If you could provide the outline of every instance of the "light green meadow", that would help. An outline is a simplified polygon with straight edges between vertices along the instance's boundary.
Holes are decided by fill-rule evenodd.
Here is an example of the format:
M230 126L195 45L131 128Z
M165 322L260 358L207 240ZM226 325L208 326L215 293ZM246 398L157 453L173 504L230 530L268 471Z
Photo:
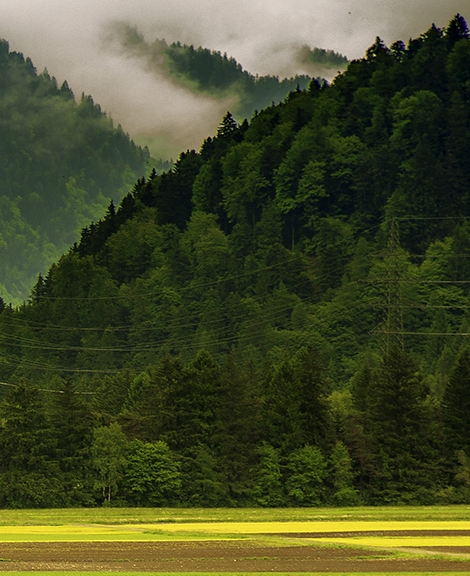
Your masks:
M385 536L361 536L355 537L309 538L308 541L324 544L328 543L346 545L370 548L370 547L385 548L399 548L418 547L422 548L429 547L470 547L470 536L422 536L418 537L410 536Z
M238 509L221 508L207 509L195 508L191 509L175 508L103 508L28 510L1 510L0 515L0 525L8 526L84 524L132 524L222 522L356 522L389 522L394 521L417 522L445 522L470 521L470 505L455 506L405 507L368 507L346 508L287 508L265 509L242 508Z
M327 533L348 532L368 532L443 530L470 530L470 521L455 521L451 522L437 521L338 521L324 520L326 521L240 522L194 522L119 524L86 524L82 523L55 525L0 525L0 541L9 542L32 541L148 541L241 538L281 535L287 537L291 534L323 532ZM391 547L400 546L401 540L411 546L470 546L470 536L425 537L415 538L411 536L403 537L365 536L309 538L309 542L327 542L349 545L354 544Z

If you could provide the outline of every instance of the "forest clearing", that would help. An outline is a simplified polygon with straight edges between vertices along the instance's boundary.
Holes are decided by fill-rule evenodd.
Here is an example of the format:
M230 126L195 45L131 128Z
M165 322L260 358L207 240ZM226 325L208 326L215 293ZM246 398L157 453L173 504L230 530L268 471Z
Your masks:
M138 509L122 508L3 511L0 521L0 571L4 573L46 573L69 572L90 574L94 572L137 573L204 573L244 574L281 573L391 574L469 573L470 569L470 525L468 506L448 506L444 507L413 507L269 509Z

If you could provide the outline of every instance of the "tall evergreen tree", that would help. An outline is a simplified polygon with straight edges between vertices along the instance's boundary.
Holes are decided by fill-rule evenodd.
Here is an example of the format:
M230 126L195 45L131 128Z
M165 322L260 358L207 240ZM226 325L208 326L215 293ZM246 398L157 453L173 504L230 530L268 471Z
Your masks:
M63 382L61 391L55 395L54 409L52 415L52 429L57 442L55 450L55 457L62 473L65 495L69 503L73 505L92 504L91 459L91 448L93 437L93 429L94 419L90 407L85 401L72 380L68 379Z
M446 446L446 451L451 460L455 460L455 455L458 450L463 450L467 456L470 456L470 349L464 348L461 352L450 375L449 380L445 389L442 401L443 416L445 428Z
M25 508L48 507L63 505L67 500L63 495L62 479L55 456L55 439L52 433L50 422L39 391L32 385L24 381L12 388L0 407L1 420L0 431L0 505L4 507Z
M378 372L370 408L371 426L371 433L373 437L376 467L371 487L374 500L390 503L428 503L432 501L433 493L442 480L437 473L439 468L437 447L433 445L429 415L425 408L426 388L416 365L409 354L404 352L398 346L392 346L384 357Z

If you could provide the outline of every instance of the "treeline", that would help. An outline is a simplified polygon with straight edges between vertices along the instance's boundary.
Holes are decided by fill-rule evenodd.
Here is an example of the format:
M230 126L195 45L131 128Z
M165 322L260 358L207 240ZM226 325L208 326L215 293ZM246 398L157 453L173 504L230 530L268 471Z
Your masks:
M4 297L15 302L25 300L39 272L45 270L79 237L81 229L88 223L101 217L112 197L119 202L135 180L149 171L149 152L134 145L119 125L117 129L90 96L83 95L77 103L66 81L59 87L56 80L45 71L38 75L31 60L16 52L10 52L7 41L0 41L0 266L1 290Z
M81 393L70 380L53 380L51 389L39 391L28 382L21 382L6 395L1 408L3 423L0 433L1 468L0 483L0 505L9 507L91 505L101 502L141 505L231 506L236 505L314 505L324 502L351 504L359 501L353 482L352 466L346 447L339 441L334 443L326 396L327 386L317 355L311 350L304 349L266 370L266 380L256 383L250 375L239 370L230 357L220 366L207 351L200 351L188 365L168 356L137 377L128 371L102 377L94 394ZM292 376L299 388L289 394L286 387L292 387Z
M191 82L195 84L197 90L211 94L217 93L222 97L232 93L238 97L238 102L232 110L236 118L250 118L255 110L260 110L273 103L277 103L281 101L298 86L302 89L306 89L311 79L308 75L298 75L280 80L276 75L256 76L244 70L240 64L232 57L201 47L182 45L178 42L170 45L165 49L166 59L166 64L173 77L180 78L182 82Z
M467 503L470 497L468 390L470 382L470 354L467 348L459 355L441 402L437 403L412 357L394 345L376 365L366 362L346 389L333 391L318 349L304 347L273 360L272 356L260 367L239 368L231 355L219 365L207 351L200 351L186 366L177 358L165 357L136 376L131 369L93 378L94 392L86 392L69 378L49 378L49 389L37 389L28 378L20 380L4 396L0 409L2 424L0 431L0 507L33 507L88 506L102 504L152 506L287 506Z
M183 152L171 171L139 180L117 208L110 203L104 219L83 229L81 239L36 284L27 303L15 309L4 305L0 317L0 380L5 384L0 443L3 506L33 505L30 500L8 496L13 487L9 474L26 477L26 463L9 461L7 443L15 434L9 423L29 412L22 397L35 388L44 405L35 408L51 438L46 458L57 471L43 476L58 481L58 495L65 478L59 445L66 432L54 431L59 399L72 398L88 409L87 425L68 449L81 446L88 461L77 470L88 470L87 498L69 501L96 503L113 497L129 504L240 505L281 505L469 502L470 454L468 420L470 357L466 341L469 331L470 159L470 40L465 20L457 15L443 31L434 26L417 39L387 47L379 40L330 85L313 81L306 91L298 90L239 125L228 112L214 137L206 140L199 151ZM119 472L113 482L104 479L106 443L118 445ZM141 462L157 462L150 472Z

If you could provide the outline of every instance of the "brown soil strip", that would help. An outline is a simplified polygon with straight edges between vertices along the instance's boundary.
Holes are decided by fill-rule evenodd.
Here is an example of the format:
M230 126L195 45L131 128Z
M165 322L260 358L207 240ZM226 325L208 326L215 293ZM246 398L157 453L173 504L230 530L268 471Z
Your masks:
M83 542L0 543L0 571L46 570L59 571L123 571L174 572L178 571L201 572L271 572L388 572L431 572L450 571L470 573L470 562L435 558L392 558L392 552L380 552L380 559L376 552L361 549L309 546L262 546L247 542L210 541L212 542Z

